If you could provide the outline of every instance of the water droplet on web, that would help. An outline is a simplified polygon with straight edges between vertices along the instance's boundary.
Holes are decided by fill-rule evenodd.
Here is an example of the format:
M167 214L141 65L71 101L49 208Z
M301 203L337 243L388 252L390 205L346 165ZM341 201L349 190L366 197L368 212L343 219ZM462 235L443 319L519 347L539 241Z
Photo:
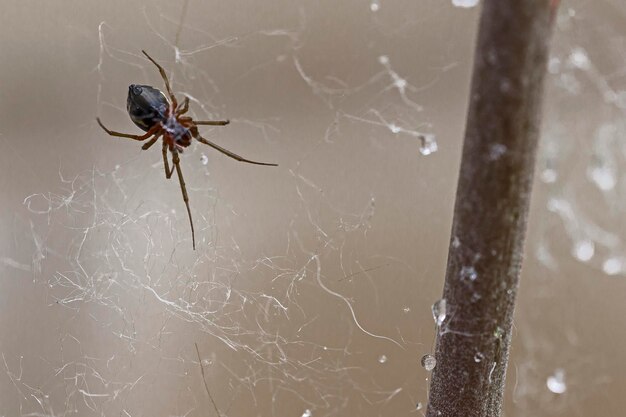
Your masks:
M208 157L204 154L201 154L201 158L200 158L202 165L207 165L209 160L208 161Z
M405 314L410 312L410 308L409 307L405 307L404 306L403 311Z
M305 409L301 417L311 417L312 415L312 411L309 409Z
M475 7L479 2L479 0L452 0L452 4L456 7L467 8Z
M406 80L401 78L398 78L394 83L395 87L399 89L400 90L405 90L408 84Z
M431 309L433 317L437 326L441 326L446 318L446 299L440 299L433 304Z
M604 166L598 166L588 169L588 177L595 183L597 187L603 191L608 191L614 188L617 182L616 174L613 169L608 166L602 165Z
M202 361L202 365L205 366L213 365L212 364L213 362L211 360L207 359L203 359Z
M463 266L460 273L461 277L461 280L466 281L474 281L477 279L478 275L474 267L472 266L467 266L469 267Z
M420 137L421 143L419 151L422 155L426 156L431 154L437 151L438 147L437 143L435 139L435 135L431 134L421 134Z
M622 259L616 257L612 257L607 259L603 262L602 268L604 273L608 275L616 275L622 272L624 267Z
M546 381L547 388L552 392L556 394L562 394L566 392L567 388L565 381L565 373L563 369L556 369L553 375L549 376Z
M388 127L391 132L394 133L399 133L401 130L402 129L398 126L394 124L390 124Z
M436 364L436 360L434 356L430 354L425 354L421 359L421 366L427 371L431 371L435 368Z
M389 63L389 59L388 56L384 55L380 55L378 59L379 63L383 65L387 65Z
M542 169L540 176L541 180L545 183L552 183L556 182L558 175L556 170L552 168L547 168L543 170Z
M476 352L476 354L474 356L474 361L477 363L481 363L484 358L484 354L480 352Z
M384 355L382 355L378 358L378 362L382 364L387 362L388 359L386 355L382 354Z
M570 63L575 67L582 70L586 70L590 68L591 63L588 56L586 52L583 48L578 47L573 50L570 55L569 58Z
M595 250L594 242L587 239L576 242L572 250L573 256L577 258L580 262L585 262L589 261L593 257Z
M370 5L370 10L373 12L378 12L376 11L380 10L380 4L378 1L374 0L375 1L372 1Z

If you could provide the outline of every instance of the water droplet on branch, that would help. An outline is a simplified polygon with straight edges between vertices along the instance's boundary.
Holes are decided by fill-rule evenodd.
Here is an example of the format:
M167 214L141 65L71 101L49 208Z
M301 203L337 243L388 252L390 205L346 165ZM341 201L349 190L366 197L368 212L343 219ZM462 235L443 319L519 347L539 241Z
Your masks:
M447 308L445 299L440 299L432 305L432 309L431 307L433 317L437 326L441 326L446 318L446 310Z
M431 371L435 368L437 362L434 356L430 354L425 354L421 359L421 365L425 370L430 372Z

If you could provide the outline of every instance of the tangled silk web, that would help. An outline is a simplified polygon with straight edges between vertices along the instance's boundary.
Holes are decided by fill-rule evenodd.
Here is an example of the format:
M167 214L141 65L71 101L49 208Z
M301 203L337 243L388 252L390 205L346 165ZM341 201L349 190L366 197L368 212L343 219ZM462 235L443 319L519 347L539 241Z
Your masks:
M601 30L591 22L602 17L581 13L569 7L559 16L557 38L548 66L549 97L546 130L542 139L543 150L540 157L539 178L546 186L549 192L545 207L561 220L560 228L566 233L570 242L570 255L579 262L591 264L609 276L626 276L626 247L623 239L624 229L613 225L623 223L610 213L621 213L625 203L622 190L623 168L626 158L626 147L621 139L626 129L624 114L626 110L626 62L621 55L605 54L607 50L594 49L593 42L609 33L613 39L624 39L624 35L608 24ZM545 227L545 235L537 249L537 256L544 265L553 270L558 269L557 256L553 255L554 238L549 237L553 219L548 217ZM576 112L567 111L583 101L597 110L588 113L585 120L579 120ZM572 42L574 30L580 20L588 24L588 36L579 42ZM574 165L576 169L563 169L563 165ZM574 130L579 134L571 137Z
M105 174L93 170L91 177L81 175L70 180L63 179L65 193L28 196L25 202L31 212L46 217L46 234L65 237L51 242L33 226L32 235L37 248L32 262L41 273L42 263L55 261L62 265L51 277L42 274L51 302L66 309L64 315L71 321L91 320L99 340L112 348L106 356L76 359L53 366L53 376L72 381L65 404L79 410L83 404L95 412L116 409L118 401L136 395L146 374L157 372L162 377L184 377L197 361L182 344L174 357L147 357L153 349L168 351L166 346L185 339L179 335L191 330L191 347L196 339L211 341L210 355L202 364L211 366L230 350L237 352L237 363L233 365L226 358L218 371L227 375L230 391L245 391L256 397L255 387L265 381L271 382L278 396L281 390L294 392L307 407L330 408L352 384L350 374L356 370L336 366L348 348L321 345L300 338L301 331L321 317L299 300L300 293L315 285L341 301L360 330L371 337L392 339L372 333L361 327L348 298L326 287L322 268L323 262L332 262L338 250L356 235L363 236L374 213L374 200L366 201L361 213L340 215L334 230L322 229L311 212L306 214L318 240L315 248L305 248L295 230L290 237L293 246L284 254L264 257L247 263L235 244L223 247L213 244L191 264L178 260L167 244L188 245L188 239L178 244L176 217L170 210L138 207L131 213L114 208L128 199L115 171ZM4 363L17 388L28 399L29 393L49 415L56 415L50 404L49 395L18 382L20 372ZM88 335L81 336L68 329L62 331L59 342L62 352L90 344ZM131 370L128 360L139 357L148 363L137 373ZM305 199L309 185L299 180L298 190L304 207L313 204ZM383 398L394 393L381 391L373 384L363 393ZM250 279L258 276L271 277L271 281L256 283ZM173 371L156 371L165 361ZM202 229L220 229L216 224L206 224ZM145 242L139 248L134 245L139 240ZM141 316L150 316L149 322L142 321ZM196 402L187 411L200 407ZM130 238L134 235L143 235L143 239ZM299 384L311 389L296 389ZM291 331L283 330L287 323Z
M612 381L611 371L603 366L589 339L585 339L585 329L572 324L570 319L547 318L543 311L560 304L559 297L567 295L567 288L585 283L595 287L605 279L618 279L626 276L626 231L623 226L626 147L623 138L626 133L626 60L623 53L619 53L626 41L623 27L612 22L610 13L624 17L623 3L607 2L605 7L586 7L581 3L563 6L558 17L548 65L547 92L534 198L541 207L538 216L538 239L532 243L534 258L542 265L538 276L529 283L533 290L528 303L533 306L524 313L525 321L517 320L523 361L515 365L514 403L517 415L574 413L605 389ZM548 329L536 331L549 319ZM573 276L572 265L577 265Z

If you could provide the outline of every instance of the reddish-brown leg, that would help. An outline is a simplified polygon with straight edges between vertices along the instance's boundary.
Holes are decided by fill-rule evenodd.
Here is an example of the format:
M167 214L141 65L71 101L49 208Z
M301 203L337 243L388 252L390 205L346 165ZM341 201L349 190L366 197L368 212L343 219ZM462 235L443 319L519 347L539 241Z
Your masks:
M187 211L190 223L192 235L192 243L194 251L195 249L195 234L192 217L189 204L189 200L181 168L180 167L180 162L178 152L175 148L171 151L172 153L172 160L174 166L170 169L168 160L167 156L168 146L164 140L162 148L162 152L164 164L165 174L167 179L170 179L173 173L174 169L176 169L179 180L180 185Z
M185 96L184 100L180 107L176 110L176 115L178 116L186 113L189 109L189 97Z
M158 124L151 128L148 132L143 135L137 135L122 133L110 130L104 126L100 119L96 118L97 121L101 128L107 133L112 136L119 137L127 138L139 141L145 140L154 135L160 129L160 125Z
M166 142L165 141L163 142L162 153L164 163L164 167L165 171L166 179L170 179L173 173L174 167L170 170L169 163L167 156L168 146Z
M193 222L189 204L189 200L181 168L180 167L180 162L178 152L175 147L172 151L172 160L178 176L181 189L183 197L186 207L190 223L192 235L192 242L193 248L195 251L195 234ZM171 177L171 170L170 175Z
M159 64L142 49L142 52L158 69L164 81L169 97L171 101L172 109L176 109L178 105L176 98L173 93L166 73L163 67Z
M156 135L142 146L142 150L148 150L161 136L162 135L158 134Z
M198 125L202 125L221 126L225 126L229 124L230 122L229 120L217 121L197 121L193 120L194 124Z
M277 164L271 163L267 163L254 161L247 159L224 148L206 139L199 135L197 128L195 126L189 129L193 137L200 142L209 146L230 157L238 161L257 165L272 166L278 166Z

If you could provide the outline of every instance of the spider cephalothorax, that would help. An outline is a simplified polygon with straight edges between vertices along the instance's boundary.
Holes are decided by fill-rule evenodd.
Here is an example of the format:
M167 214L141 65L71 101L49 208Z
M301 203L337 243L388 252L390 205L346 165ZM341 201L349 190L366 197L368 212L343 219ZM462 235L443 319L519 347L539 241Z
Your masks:
M144 51L141 52L157 67L164 81L167 92L167 97L162 91L150 86L133 84L129 86L127 101L127 110L132 121L147 134L137 135L121 133L108 130L97 117L98 124L111 136L122 137L140 141L148 140L142 147L143 151L149 149L159 138L163 139L162 151L166 178L170 179L175 168L176 170L190 221L193 247L195 250L195 235L188 197L178 155L184 148L190 146L193 137L200 142L209 146L230 157L239 161L258 165L277 166L277 164L252 161L242 157L204 138L199 134L198 125L224 126L229 124L229 120L219 121L195 121L191 117L183 115L189 110L189 98L185 97L183 103L179 104L171 89L165 70ZM172 155L173 166L170 170L167 154L168 149Z

